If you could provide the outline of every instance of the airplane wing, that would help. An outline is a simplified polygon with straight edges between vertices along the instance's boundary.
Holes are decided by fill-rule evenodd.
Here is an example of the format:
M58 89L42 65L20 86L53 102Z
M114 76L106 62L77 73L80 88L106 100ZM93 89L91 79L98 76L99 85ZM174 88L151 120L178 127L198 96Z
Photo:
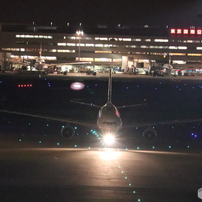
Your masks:
M133 107L144 106L148 104L144 103L142 104L138 104L128 105L118 106L117 108L119 109Z
M65 122L75 124L82 125L80 126L96 127L96 124L92 124L85 122L82 121L82 122L78 120L74 120L69 118L64 118L48 116L41 115L37 115L26 113L18 112L14 111L0 110L0 113L6 113L19 115L32 117L37 118L45 119L50 120L62 122Z
M170 120L166 121L168 120L163 121L149 122L136 123L124 124L124 127L128 128L131 127L142 127L146 126L150 127L154 126L163 125L178 124L183 123L189 123L202 122L202 118L197 118L199 119L191 119L175 120Z
M92 103L87 103L79 101L74 100L70 100L70 102L79 104L84 105L90 106L93 107L100 108L103 107Z

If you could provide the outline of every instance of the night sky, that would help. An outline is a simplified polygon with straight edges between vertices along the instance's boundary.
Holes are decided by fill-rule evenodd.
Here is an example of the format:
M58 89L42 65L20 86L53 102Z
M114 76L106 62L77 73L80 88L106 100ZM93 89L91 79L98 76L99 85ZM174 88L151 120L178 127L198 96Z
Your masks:
M30 1L26 0L0 0L0 22L5 23L32 23L33 21L37 24L44 25L49 25L51 21L55 25L66 25L67 22L74 24L83 23L83 25L88 24L113 24L136 25L138 26L147 24L151 26L166 26L166 25L183 27L190 26L202 26L202 17L196 16L202 14L202 0L71 0L34 0Z

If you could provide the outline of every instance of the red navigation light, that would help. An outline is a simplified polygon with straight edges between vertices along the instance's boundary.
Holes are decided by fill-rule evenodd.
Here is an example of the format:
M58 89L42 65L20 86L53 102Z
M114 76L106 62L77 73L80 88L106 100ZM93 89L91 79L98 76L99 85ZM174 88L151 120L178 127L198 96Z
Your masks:
M189 32L189 30L188 29L184 29L183 32L183 34L188 34Z
M18 84L18 87L32 87L32 84Z
M171 34L175 34L175 29L171 29L170 32Z
M197 30L197 35L202 35L202 30L197 29L199 30Z
M177 29L177 34L182 34L182 29Z
M195 34L195 29L191 29L190 32L190 34Z

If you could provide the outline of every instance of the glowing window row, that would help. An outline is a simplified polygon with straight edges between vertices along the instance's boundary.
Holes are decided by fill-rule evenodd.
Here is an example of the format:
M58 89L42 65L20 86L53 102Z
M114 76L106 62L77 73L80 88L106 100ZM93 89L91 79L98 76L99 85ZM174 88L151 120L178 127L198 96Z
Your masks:
M44 35L16 35L16 38L39 38L48 39L52 39L53 37L52 36Z
M85 47L83 46L88 47L118 47L118 45L110 44L99 44L85 43L87 44L81 43L57 43L58 46L76 46L80 47L78 46Z
M111 61L116 62L121 62L122 60L123 59L119 59L115 58L117 59L107 58L93 58L79 57L81 58L77 57L76 56L76 61L91 62L95 61L96 62L113 62Z
M50 52L58 52L71 53L75 53L75 50L70 50L56 49L51 49Z
M114 38L100 37L95 37L95 40L108 41L108 40L111 41L132 41L132 39L130 38Z
M36 59L39 57L35 56L23 55L20 56L16 55L11 55L10 57L14 59L19 59L19 57L25 59ZM41 59L46 60L57 60L57 57L55 56L41 56Z

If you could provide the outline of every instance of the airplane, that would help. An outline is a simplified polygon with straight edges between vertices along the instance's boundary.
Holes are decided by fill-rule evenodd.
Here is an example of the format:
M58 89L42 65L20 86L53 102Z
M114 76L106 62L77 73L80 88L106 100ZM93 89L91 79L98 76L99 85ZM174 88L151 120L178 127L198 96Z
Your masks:
M66 122L68 124L64 127L62 127L61 131L61 135L66 139L70 139L74 136L75 132L74 128L69 124L75 124L83 126L91 127L91 128L96 126L101 130L103 138L107 144L107 142L112 142L115 140L117 132L123 127L122 122L122 120L120 114L118 110L119 108L134 107L145 105L146 105L146 103L123 106L117 107L113 104L112 103L112 74L111 69L109 70L108 87L107 102L103 106L99 106L91 103L86 103L78 101L72 100L70 101L74 103L100 108L99 109L99 111L96 125L82 121L75 120L67 118L61 118L49 116L37 115L19 112L14 111L0 110L0 112L13 114L26 116L45 119L62 122ZM143 137L149 142L154 141L157 137L157 133L152 127L152 126L157 125L181 123L193 122L197 122L202 121L202 119L198 118L200 119L192 120L191 119L185 120L174 120L157 122L141 123L134 123L127 126L125 127L148 127L144 130L143 134Z

